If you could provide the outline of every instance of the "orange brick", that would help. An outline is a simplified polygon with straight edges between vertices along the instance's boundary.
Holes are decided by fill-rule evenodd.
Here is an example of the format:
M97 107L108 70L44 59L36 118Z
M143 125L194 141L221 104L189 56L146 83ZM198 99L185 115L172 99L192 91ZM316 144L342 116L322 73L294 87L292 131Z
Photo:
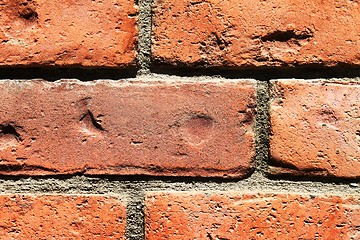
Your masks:
M268 1L258 0L214 0L210 1L202 0L188 0L184 1L172 0L154 0L153 30L153 43L152 52L154 61L175 65L246 67L273 66L290 66L312 64L321 64L327 66L332 66L340 63L360 65L360 37L359 33L360 11L358 1L341 0L315 1L289 0L272 0Z
M118 198L114 197L70 195L17 195L0 195L0 239L61 239L125 239L126 212L126 208Z
M355 81L341 81L335 82L316 80L311 81L299 80L272 81L271 89L272 97L270 113L271 117L270 162L270 171L274 174L313 175L342 177L349 178L360 178L360 101L360 84Z
M360 221L360 196L313 196L306 194L288 194L224 192L212 193L180 192L156 192L147 194L146 205L145 231L147 240L168 239L296 239L358 239L360 235L359 225Z
M135 64L135 45L137 32L135 16L137 12L133 1L128 0L124 1L117 0L111 1L91 0L66 0L62 1L46 0L0 0L0 66L54 65L63 66L126 66Z
M42 175L83 173L88 174L138 174L180 176L217 176L242 177L250 173L255 152L254 147L254 135L252 129L255 111L255 83L250 81L157 81L102 81L87 83L68 81L51 83L42 81L1 81L0 89L0 174L13 175Z

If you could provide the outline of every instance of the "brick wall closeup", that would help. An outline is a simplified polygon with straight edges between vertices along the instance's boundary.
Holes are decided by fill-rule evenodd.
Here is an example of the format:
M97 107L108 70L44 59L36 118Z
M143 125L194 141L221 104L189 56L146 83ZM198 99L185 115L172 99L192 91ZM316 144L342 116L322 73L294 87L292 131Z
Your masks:
M0 0L0 239L211 239L360 239L360 2L352 0L311 1L285 0L182 0L77 0Z

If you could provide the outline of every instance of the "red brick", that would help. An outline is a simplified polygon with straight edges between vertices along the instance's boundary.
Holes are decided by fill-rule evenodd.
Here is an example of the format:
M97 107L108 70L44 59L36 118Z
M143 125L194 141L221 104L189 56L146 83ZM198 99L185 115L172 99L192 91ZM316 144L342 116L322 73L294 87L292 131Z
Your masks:
M271 153L270 170L272 174L280 174L311 175L332 176L350 178L356 178L360 177L360 86L359 82L343 81L334 82L317 80L310 81L300 80L283 80L279 81L272 81L271 121L270 155Z
M123 66L135 64L135 45L137 32L136 25L136 9L133 1L127 0L123 1L117 0L111 1L91 0L66 0L62 1L48 0L2 0L0 6L0 66L39 65L50 65L69 66L73 65L84 66Z
M359 225L360 221L360 196L311 196L307 194L262 194L233 192L205 193L188 192L158 193L147 193L146 202L145 234L147 240L158 239L359 239L360 235Z
M91 196L63 195L20 195L0 195L0 239L101 239L125 239L126 212L126 208L117 197Z
M81 173L90 174L140 174L182 176L216 176L243 177L251 171L254 152L254 138L252 129L255 111L255 83L250 81L177 81L157 81L102 81L87 83L72 81L65 81L52 83L40 81L1 81L0 86L0 125L1 129L0 174L13 175L36 175Z
M332 66L341 63L360 65L360 37L359 33L360 11L358 1L341 0L315 1L289 0L229 0L225 1L217 0L208 1L202 0L189 0L185 1L171 0L155 0L154 5L153 28L153 45L152 52L154 60L176 65L201 65L239 67L278 66L288 66L308 64L323 64L327 66Z

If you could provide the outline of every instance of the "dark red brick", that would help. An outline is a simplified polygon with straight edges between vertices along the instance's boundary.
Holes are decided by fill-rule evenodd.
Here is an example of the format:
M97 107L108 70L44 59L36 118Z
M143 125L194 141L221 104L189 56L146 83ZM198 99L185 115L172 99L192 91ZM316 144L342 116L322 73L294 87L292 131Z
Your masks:
M360 235L359 225L360 221L360 195L346 196L329 196L302 194L249 193L231 192L206 193L192 192L171 192L165 193L156 192L146 194L145 231L147 240L168 239L358 239Z
M0 6L0 66L56 65L61 66L126 66L135 64L135 47L137 31L136 24L136 9L133 1L128 0L124 1L117 0L111 1L91 0L66 0L62 1L46 0L2 0Z
M270 173L277 174L308 175L332 176L348 178L360 178L360 84L356 81L347 80L335 82L320 80L307 81L303 80L281 80L272 82L271 90L272 94L271 109L271 128L270 151L271 156L270 165Z
M193 81L187 81L103 81L84 83L73 81L65 81L52 83L40 81L1 81L0 86L0 124L1 129L0 144L0 174L13 175L37 175L82 173L89 174L138 174L180 176L216 176L243 177L251 172L254 153L253 125L255 110L255 83L250 81Z
M126 213L126 208L121 201L116 197L70 195L24 195L16 194L14 195L0 195L0 239L99 239L125 239Z
M356 65L360 65L360 37L359 33L360 9L358 1L341 0L315 1L289 0L229 0L225 1L215 0L210 1L202 0L188 0L184 1L172 0L154 0L153 30L153 44L152 48L153 60L172 65L205 65L223 67L297 66L295 65L317 64L332 66L341 63Z

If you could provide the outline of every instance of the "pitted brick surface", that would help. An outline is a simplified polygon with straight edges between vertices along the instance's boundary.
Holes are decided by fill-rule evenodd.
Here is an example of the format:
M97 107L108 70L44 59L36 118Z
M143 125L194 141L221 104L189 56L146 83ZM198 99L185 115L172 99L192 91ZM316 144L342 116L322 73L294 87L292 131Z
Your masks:
M46 0L0 0L0 66L94 66L99 67L135 65L135 47L137 31L136 22L137 11L133 1L128 0L124 1L117 0L113 1L67 0L62 1Z
M340 0L319 1L283 0L272 0L268 1L258 0L188 0L184 1L172 0L155 0L154 4L152 53L154 61L175 66L241 67L245 68L306 65L316 64L328 66L333 66L339 63L354 65L360 65L360 37L359 32L360 24L360 6L358 1Z
M358 80L351 81L301 80L281 80L272 82L271 91L272 98L270 107L271 125L270 152L270 173L279 174L332 176L350 178L356 178L360 177L360 97L360 86Z
M20 240L35 239L125 239L126 212L126 208L118 197L71 195L31 195L15 194L13 195L0 195L0 239L18 239Z
M146 197L145 220L145 231L147 240L164 239L358 239L360 235L358 227L360 222L359 214L360 214L359 196L329 196L301 194L223 192L213 193L187 192L149 192Z
M41 81L4 81L0 83L0 143L0 174L15 175L42 175L84 173L89 174L137 174L179 176L214 176L243 177L251 172L253 167L254 147L254 135L252 129L255 111L255 85L253 81L220 81L174 81L103 81L84 83L73 81L62 81L53 83Z

